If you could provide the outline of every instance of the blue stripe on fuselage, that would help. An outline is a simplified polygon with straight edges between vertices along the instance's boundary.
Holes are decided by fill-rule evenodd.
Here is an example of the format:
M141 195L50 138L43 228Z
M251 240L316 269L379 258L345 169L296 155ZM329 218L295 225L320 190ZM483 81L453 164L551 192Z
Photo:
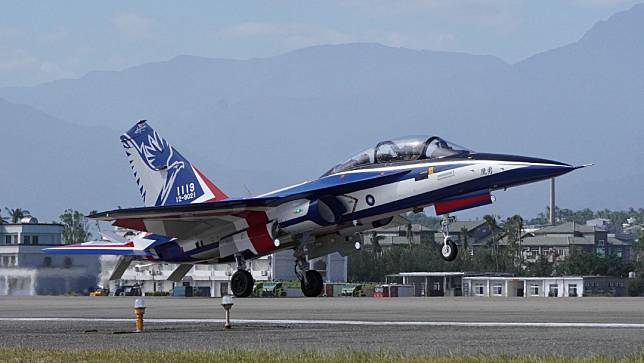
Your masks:
M277 197L284 198L298 194L304 194L303 198L325 194L331 191L335 194L340 194L393 182L405 179L404 175L408 173L411 169L379 171L371 171L337 174L328 176L315 180L264 195L261 197ZM309 192L311 194L306 196Z
M346 223L358 219L410 209L420 206L425 206L450 197L482 190L496 190L516 186L533 182L540 180L544 180L564 174L571 170L558 167L553 168L548 166L533 165L503 172L489 176L482 177L429 192L402 199L392 202L380 205L353 213L346 214L342 216L340 223ZM465 166L469 164L458 164L455 167ZM413 176L415 173L409 173Z
M437 173L453 169L470 165L466 163L450 163L448 164L442 164L430 165L426 164L422 167L415 167L411 164L409 168L379 171L368 170L362 171L354 171L326 176L316 180L308 182L292 187L267 194L261 197L272 197L285 198L299 194L305 194L301 197L311 199L320 195L332 193L336 195L346 193L401 181L407 179L414 178L423 172L427 172L429 167L434 167L433 173ZM383 165L383 169L390 165Z

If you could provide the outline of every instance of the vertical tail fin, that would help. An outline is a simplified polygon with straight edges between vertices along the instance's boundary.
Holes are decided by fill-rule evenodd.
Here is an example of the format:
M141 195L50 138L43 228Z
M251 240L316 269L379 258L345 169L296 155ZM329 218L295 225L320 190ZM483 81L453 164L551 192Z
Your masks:
M157 206L187 204L226 199L226 195L220 190L205 176L143 120L139 122L120 137L141 194L144 200L145 206Z

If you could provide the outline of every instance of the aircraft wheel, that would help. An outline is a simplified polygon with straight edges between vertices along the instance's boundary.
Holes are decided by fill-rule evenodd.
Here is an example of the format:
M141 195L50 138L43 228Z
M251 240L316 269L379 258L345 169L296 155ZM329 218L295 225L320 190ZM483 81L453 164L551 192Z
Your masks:
M306 297L316 297L321 295L324 286L323 279L321 275L318 271L314 270L309 270L305 272L306 274L307 282L305 285L304 281L301 281L301 289L303 293Z
M232 276L230 283L232 292L235 297L246 297L250 296L253 291L254 284L254 280L251 273L245 270L237 270Z
M453 261L457 256L458 250L456 245L452 240L448 239L441 249L441 257L446 261Z

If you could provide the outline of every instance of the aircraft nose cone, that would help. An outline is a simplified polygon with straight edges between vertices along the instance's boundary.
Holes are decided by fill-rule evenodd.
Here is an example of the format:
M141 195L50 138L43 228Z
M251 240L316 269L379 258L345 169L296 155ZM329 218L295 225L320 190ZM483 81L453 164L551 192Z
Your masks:
M527 168L531 169L535 176L539 176L539 179L547 179L560 176L572 171L576 169L575 167L567 164L561 163L555 164L545 164L531 165Z
M557 177L570 172L576 169L574 166L567 164L555 162L556 163L529 163L524 167L516 170L516 173L513 173L513 178L512 185L530 183Z
M522 161L526 164L523 166L505 173L505 176L494 185L492 189L496 189L500 187L510 187L532 183L557 177L565 174L578 168L571 165L553 161L552 163L540 161L536 162L530 161Z

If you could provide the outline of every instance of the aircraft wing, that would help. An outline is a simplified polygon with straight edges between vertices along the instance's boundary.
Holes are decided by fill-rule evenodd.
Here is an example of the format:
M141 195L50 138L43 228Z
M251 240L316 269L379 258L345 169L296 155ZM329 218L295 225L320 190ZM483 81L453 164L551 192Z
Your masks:
M369 172L349 174L342 176L329 176L313 181L304 183L257 197L236 199L231 198L219 201L189 204L112 210L89 216L89 218L106 221L114 221L114 225L126 228L179 238L187 238L209 230L215 231L223 235L237 230L241 230L255 224L267 223L266 210L270 208L292 200L307 198L311 199L327 194L339 194L351 192L359 189L395 181L401 176L407 174L409 170L384 172Z

